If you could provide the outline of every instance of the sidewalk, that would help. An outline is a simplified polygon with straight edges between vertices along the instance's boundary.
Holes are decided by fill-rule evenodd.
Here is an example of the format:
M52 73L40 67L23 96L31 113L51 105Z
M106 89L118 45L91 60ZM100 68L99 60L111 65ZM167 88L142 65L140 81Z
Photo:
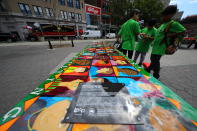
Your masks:
M29 45L31 46L38 45L36 46L41 45L48 45L48 41L41 41L43 42L39 41L32 41L34 42L30 41L17 41L19 42L5 43L7 42L0 43L0 46L24 46ZM94 42L103 42L101 41L112 42L116 40L114 39L93 39L95 40L91 39L93 40L89 39L91 40L76 40L72 41L75 43L73 44L78 44L82 42L89 42L87 43ZM51 44L54 45L67 44L71 44L71 40L60 40L62 41L57 40L55 41L51 41Z

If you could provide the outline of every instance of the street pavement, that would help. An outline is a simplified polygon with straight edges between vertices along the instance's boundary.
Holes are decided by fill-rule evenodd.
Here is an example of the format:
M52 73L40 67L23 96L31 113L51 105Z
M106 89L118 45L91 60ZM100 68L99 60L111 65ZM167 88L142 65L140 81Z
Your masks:
M79 41L75 41L75 47L71 47L70 41L60 43L56 41L51 42L54 45L66 45L61 48L56 48L53 50L48 50L48 42L28 42L6 43L0 44L0 100L0 117L12 108L17 102L47 79L50 73L57 69L68 60L73 56L80 51L87 45L96 41L94 40ZM162 65L161 74L161 81L180 96L197 109L197 86L197 50L189 49L180 49L175 55L169 56L164 56L161 60L161 67ZM149 62L150 53L146 58L146 62Z

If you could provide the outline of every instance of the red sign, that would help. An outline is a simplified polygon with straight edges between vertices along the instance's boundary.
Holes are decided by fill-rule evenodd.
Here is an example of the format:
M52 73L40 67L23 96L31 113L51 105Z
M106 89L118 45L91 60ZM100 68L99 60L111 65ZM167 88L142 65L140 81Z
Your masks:
M89 5L86 4L85 6L86 12L92 14L97 15L101 15L101 8Z

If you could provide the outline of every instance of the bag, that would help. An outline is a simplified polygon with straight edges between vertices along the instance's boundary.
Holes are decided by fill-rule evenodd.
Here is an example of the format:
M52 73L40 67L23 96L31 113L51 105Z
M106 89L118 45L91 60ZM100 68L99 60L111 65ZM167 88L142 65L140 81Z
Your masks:
M115 42L114 43L113 47L119 50L121 50L121 47L122 43L121 43L117 41Z
M180 44L180 42L179 38L175 38L174 41L175 42L173 42L169 45L166 47L165 54L170 55L174 54L178 49Z
M180 44L180 39L178 38L171 38L170 44L168 46L167 43L167 34L169 31L173 23L173 21L169 23L169 24L164 31L165 33L164 39L162 40L161 44L164 43L166 44L166 48L165 53L167 55L171 55L175 53L178 49Z

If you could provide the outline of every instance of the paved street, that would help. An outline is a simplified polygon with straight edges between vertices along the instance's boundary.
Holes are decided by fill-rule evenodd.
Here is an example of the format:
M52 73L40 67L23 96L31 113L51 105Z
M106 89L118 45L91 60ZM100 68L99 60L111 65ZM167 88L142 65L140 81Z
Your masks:
M7 46L0 46L0 90L1 88L0 95L0 116L1 116L5 113L20 100L27 94L37 87L40 84L48 78L50 72L63 60L70 54L72 53L76 53L83 49L84 47L90 43L91 42L81 42L80 44L76 43L74 49L69 43L67 47L61 48L57 48L54 50L48 50L48 46L44 45L45 44L33 45L27 45L27 43L17 43L17 46L14 46L14 44ZM18 44L22 44L23 45L18 45Z
M61 65L62 61L64 62L70 58L67 58L73 56L77 53L84 48L84 47L92 42L93 41L89 40L85 41L75 41L75 48L71 47L69 41L64 48L57 48L54 50L48 50L47 42L25 42L6 45L7 44L0 44L0 90L1 88L0 97L0 117L9 110L14 105L27 94L48 78L50 72L58 68L55 66ZM189 49L190 50L180 49L175 55L171 56L164 56L161 61L162 70L161 71L161 81L192 105L197 108L197 96L195 92L197 92L197 50ZM149 62L149 55L147 55L146 61ZM57 41L55 45L60 45Z

